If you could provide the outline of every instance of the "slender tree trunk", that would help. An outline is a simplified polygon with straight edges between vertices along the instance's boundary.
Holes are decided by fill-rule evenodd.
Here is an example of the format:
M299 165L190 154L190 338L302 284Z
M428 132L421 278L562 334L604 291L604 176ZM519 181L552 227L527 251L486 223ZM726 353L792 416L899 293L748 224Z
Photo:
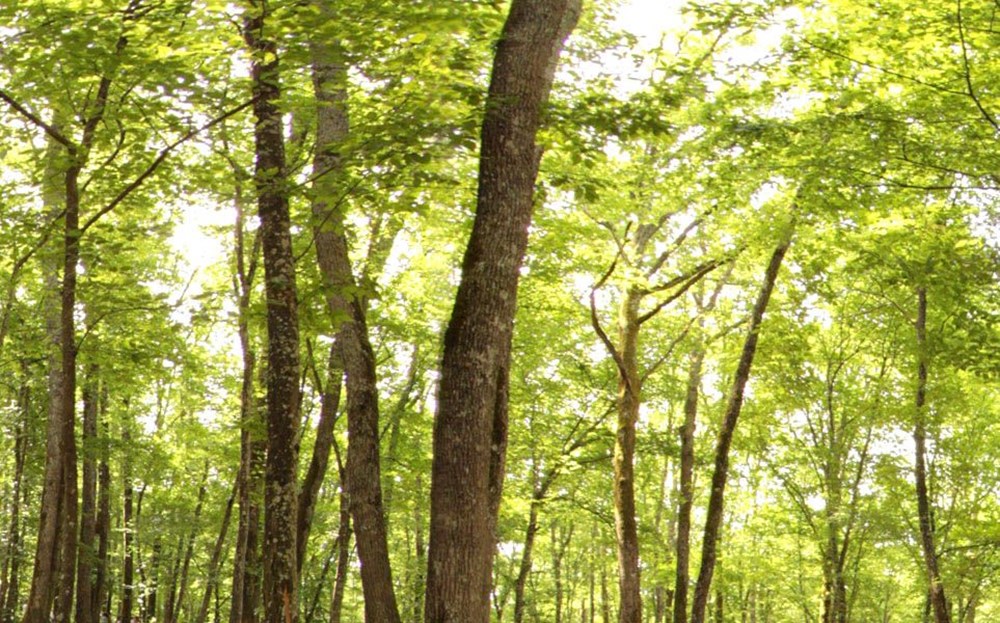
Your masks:
M928 373L926 331L927 299L926 288L920 287L918 291L918 303L915 327L918 362L914 437L915 445L915 474L921 544L929 586L929 597L935 623L950 623L951 619L939 570L934 535L931 504L927 483L926 452L926 392Z
M132 619L134 579L133 537L133 510L134 495L132 479L131 460L127 450L123 459L122 471L123 489L123 529L124 541L123 546L122 597L120 606L119 619L122 623L130 623ZM125 448L130 448L131 436L127 424L122 433L122 443Z
M317 141L312 170L324 173L315 179L312 209L316 250L331 317L340 321L337 337L346 376L348 439L345 482L360 562L366 620L396 623L400 621L388 554L387 531L381 486L381 464L379 448L379 407L374 353L369 340L363 302L357 291L348 252L343 205L336 200L337 180L334 174L342 168L339 150L349 131L346 103L347 67L338 43L314 42L312 48L314 90L317 102ZM329 11L325 4L320 4L321 10Z
M0 589L0 622L5 623L12 623L18 602L20 562L22 554L21 522L22 492L24 471L28 440L27 431L31 400L28 365L22 361L22 379L18 399L18 407L19 415L14 433L15 443L14 451L15 457L15 468L12 491L9 506L10 521L7 537L7 543L3 574L3 583Z
M270 623L296 623L298 618L297 525L298 496L297 489L299 402L299 338L294 257L291 241L282 115L278 105L281 96L279 64L276 42L265 37L265 23L271 18L268 4L263 0L253 3L245 19L244 36L252 54L251 75L254 100L256 165L255 180L264 264L267 317L267 451L265 475L265 517L263 559L263 595L265 622Z
M692 603L691 623L704 623L717 554L717 543L722 526L724 493L728 475L729 451L743 403L744 393L756 350L761 323L773 290L781 264L790 245L790 236L776 248L771 256L760 292L753 308L749 326L716 445L714 469L702 548L701 566Z
M341 619L343 600L349 568L351 550L350 546L351 534L351 518L346 495L342 488L340 500L339 523L337 537L337 565L335 579L333 585L329 617L329 623L340 623Z
M532 559L535 537L539 529L538 518L540 502L534 495L529 510L529 518L524 540L522 555L514 589L514 623L523 623L525 612L525 593L528 579L532 566Z
M187 538L186 549L180 573L178 594L173 612L173 619L164 621L166 623L176 623L178 613L184 606L187 589L189 568L194 551L194 544L198 531L198 526L207 490L208 466L206 461L205 470L199 490L194 513Z
M255 394L256 355L252 343L249 324L250 307L259 254L259 238L255 238L251 246L246 244L246 221L243 185L243 172L234 167L233 173L234 185L233 205L236 216L234 224L234 252L237 268L234 286L238 304L238 335L241 349L242 371L240 398L240 467L238 471L236 487L238 498L238 521L230 599L230 623L252 622L256 620L254 604L247 603L247 596L254 584L251 575L256 565L255 543L259 517L260 454L263 450L261 414Z
M684 409L684 423L680 430L681 442L680 471L680 501L677 524L676 567L673 613L673 623L685 623L687 615L687 598L689 583L691 515L693 506L694 492L694 465L695 461L694 448L699 396L704 358L704 348L698 348L692 353L689 364Z
M298 503L297 566L300 574L303 563L314 511L326 473L331 449L334 441L335 428L339 406L343 372L343 368L339 360L337 342L330 347L327 368L327 380L324 387L312 458L299 495Z
M411 618L411 623L421 623L424 603L426 556L425 532L426 528L422 503L416 503L413 510L414 532L415 536L414 540L415 558L414 563L415 571L412 589ZM420 473L418 472L415 479L415 489L418 499L422 499L423 487L423 481Z
M176 621L175 608L177 601L177 592L180 579L180 571L184 554L185 537L182 535L178 539L173 563L171 567L171 577L167 600L165 604L163 617L164 623L172 623Z
M77 572L76 623L94 623L92 604L93 600L94 566L96 554L94 549L97 518L97 427L100 391L99 384L99 368L95 363L87 367L85 385L83 389L83 473L81 497L81 525Z
M581 0L514 0L496 49L482 132L477 211L463 263L461 281L445 338L433 446L430 535L425 612L425 623L487 623L490 615L489 600L497 515L502 490L507 434L507 382L518 279L527 243L540 151L535 141L563 42L577 22Z
M61 343L63 336L61 324L63 317L53 296L48 302L46 313L46 327L51 345L48 361L48 390L49 398L46 439L45 467L33 574L23 623L49 623L54 598L60 539L60 514L62 498L63 436L62 432L65 401L62 396L66 389L61 358L65 353ZM46 153L45 180L50 180L43 189L43 200L47 212L59 212L59 204L66 204L64 191L51 181L61 178L61 147L54 139L50 139ZM54 290L60 287L54 265L46 281L48 289ZM68 240L69 224L64 224L64 246ZM62 295L69 293L65 274ZM64 255L72 252L64 247ZM71 267L75 277L76 264ZM62 305L67 297L62 296ZM76 245L75 239L69 244Z
M109 427L106 414L108 398L106 385L101 385L100 416L103 422L100 443L100 462L98 466L98 512L95 530L98 543L97 559L95 563L96 571L91 608L91 621L99 621L103 605L109 602L108 559L108 551L110 531L110 489L111 485L109 461L110 451Z
M641 401L641 382L638 371L638 341L639 327L638 312L642 294L636 287L630 287L619 311L619 350L621 354L618 389L616 442L613 460L614 472L613 489L614 493L616 537L619 573L619 592L620 596L619 623L642 623L642 612L638 532L636 518L634 464L636 429Z
M208 570L205 592L198 613L196 623L206 623L207 617L213 592L218 593L219 570L226 538L231 520L232 512L238 489L238 482L229 497L226 505L220 530L213 548Z

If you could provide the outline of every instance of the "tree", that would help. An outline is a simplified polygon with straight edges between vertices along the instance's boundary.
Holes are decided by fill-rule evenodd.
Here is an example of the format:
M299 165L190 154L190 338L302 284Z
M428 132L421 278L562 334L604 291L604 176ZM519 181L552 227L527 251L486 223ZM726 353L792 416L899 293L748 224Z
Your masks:
M463 262L462 277L445 337L437 411L434 428L434 458L431 483L431 511L425 615L427 623L487 621L489 617L489 590L497 517L502 489L507 429L507 400L511 335L520 267L526 247L533 205L533 189L540 157L535 139L562 45L579 18L580 2L573 0L518 0L513 3L496 50L483 124L476 217Z
M242 29L251 55L251 76L254 99L256 161L254 177L259 215L267 301L267 446L264 486L265 493L263 599L265 621L272 623L296 623L299 609L298 594L297 525L298 493L297 489L299 405L299 339L294 256L291 243L289 205L287 193L288 176L285 158L284 129L277 103L281 95L278 47L267 33L271 11L267 0L252 5Z

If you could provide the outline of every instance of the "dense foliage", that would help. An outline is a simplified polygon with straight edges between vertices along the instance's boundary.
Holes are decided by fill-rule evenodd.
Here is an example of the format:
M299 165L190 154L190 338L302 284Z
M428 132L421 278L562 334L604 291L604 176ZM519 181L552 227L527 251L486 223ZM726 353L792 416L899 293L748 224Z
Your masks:
M684 5L589 1L561 56L537 141L542 149L527 253L521 266L509 374L509 432L489 600L493 621L604 621L656 621L686 622L700 592L712 621L1000 621L1000 65L993 2L697 1ZM344 485L350 449L359 450L352 353L371 357L375 403L370 439L380 466L367 486L382 497L369 516L383 519L395 608L401 621L424 621L434 424L445 336L477 207L477 170L491 68L508 3L155 0L28 0L0 3L0 497L0 621L77 620L260 621L275 540L265 540L264 432L275 345L267 339L275 279L265 275L257 199L272 190L287 201L295 279L298 333L295 495L311 521L299 550L296 607L300 621L362 621L366 607L348 507L369 493ZM280 58L282 165L261 169L259 104ZM58 595L30 592L46 564L73 559L78 567L50 570ZM724 506L709 500L722 467ZM704 531L718 507L719 532Z

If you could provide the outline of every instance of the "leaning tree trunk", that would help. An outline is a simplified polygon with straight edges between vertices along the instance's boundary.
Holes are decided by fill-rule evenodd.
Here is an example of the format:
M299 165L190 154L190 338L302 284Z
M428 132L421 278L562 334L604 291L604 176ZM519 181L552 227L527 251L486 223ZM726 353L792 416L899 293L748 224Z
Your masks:
M704 623L717 555L717 543L722 525L724 496L729 464L729 451L743 403L744 393L756 351L760 327L784 257L790 245L790 236L775 249L770 259L762 286L752 311L749 327L737 368L722 425L720 429L715 452L715 466L712 479L709 504L703 538L701 566L692 602L691 623ZM722 608L721 592L718 608Z
M917 383L915 405L916 409L914 434L915 448L915 476L921 544L929 586L929 599L936 623L950 623L950 616L944 589L939 572L938 561L935 545L931 505L927 482L926 453L926 391L928 374L927 355L926 328L927 301L926 288L920 287L918 291L918 306L915 326L918 363Z
M527 243L540 151L535 141L563 42L577 22L581 0L514 0L496 50L482 131L476 218L463 262L461 280L445 339L433 441L430 535L425 607L426 623L484 623L490 620L489 602L496 520L502 488L506 443L507 415L507 381L518 279Z
M269 623L296 623L298 619L297 524L297 488L299 404L299 340L294 253L292 249L282 114L277 104L281 96L279 64L276 42L265 37L265 22L271 17L268 5L263 1L253 3L244 23L244 36L252 54L251 73L255 119L255 180L264 264L267 317L267 449L265 473L265 518L263 558L263 597L265 620Z
M332 318L341 320L336 337L346 375L348 441L345 480L359 558L366 620L388 623L399 623L400 619L390 566L387 533L381 485L379 408L375 356L369 340L363 301L357 293L348 251L343 206L336 199L336 173L342 166L338 149L348 134L348 119L346 105L346 66L338 45L315 42L312 47L314 89L318 105L316 151L313 164L315 197L312 205L314 236L319 267L323 278L328 308Z
M206 623L207 617L213 591L218 595L219 572L220 563L231 519L232 511L238 488L238 483L230 494L225 508L221 527L212 551L207 577L205 592L197 616L196 623Z

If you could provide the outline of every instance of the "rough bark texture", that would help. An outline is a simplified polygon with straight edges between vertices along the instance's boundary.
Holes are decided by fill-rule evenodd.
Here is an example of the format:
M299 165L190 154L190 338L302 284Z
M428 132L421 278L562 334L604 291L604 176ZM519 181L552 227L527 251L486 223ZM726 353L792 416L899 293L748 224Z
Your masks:
M426 623L485 623L490 617L489 598L495 538L494 531L501 490L506 441L506 383L519 273L527 243L540 151L534 142L563 42L578 21L580 0L514 0L496 50L482 131L477 210L462 269L462 276L445 339L433 445L430 535L425 611Z
M265 620L269 623L295 623L298 618L297 530L297 487L299 403L299 339L294 258L291 242L282 116L277 104L280 97L279 66L276 43L266 37L265 23L270 15L267 2L253 3L244 25L245 39L252 53L251 72L255 120L255 181L265 273L265 288L267 304L267 451L265 473L265 519L263 557L263 599Z
M369 340L363 302L357 291L348 252L343 206L337 200L333 173L341 168L341 160L338 148L347 136L348 124L346 105L346 68L338 46L315 43L312 47L314 88L317 100L317 147L313 164L315 174L313 210L315 244L329 310L334 321L340 323L336 339L341 353L346 379L348 437L345 482L359 558L366 620L393 623L400 621L388 554L387 533L382 495L379 444L379 407L374 353Z
M926 415L926 391L928 374L926 332L927 298L926 289L922 286L918 291L918 305L915 326L918 363L915 405L916 409L914 434L915 448L915 476L921 544L929 586L929 597L935 623L950 623L951 619L939 570L934 535L931 504L927 484L925 419Z
M715 462L703 540L701 566L692 602L691 623L704 623L717 555L717 543L722 526L724 493L728 475L729 451L743 403L744 393L755 355L760 327L784 257L790 245L790 239L782 242L774 251L770 259L760 291L752 311L749 327L737 368L715 450ZM723 608L720 600L719 609Z

